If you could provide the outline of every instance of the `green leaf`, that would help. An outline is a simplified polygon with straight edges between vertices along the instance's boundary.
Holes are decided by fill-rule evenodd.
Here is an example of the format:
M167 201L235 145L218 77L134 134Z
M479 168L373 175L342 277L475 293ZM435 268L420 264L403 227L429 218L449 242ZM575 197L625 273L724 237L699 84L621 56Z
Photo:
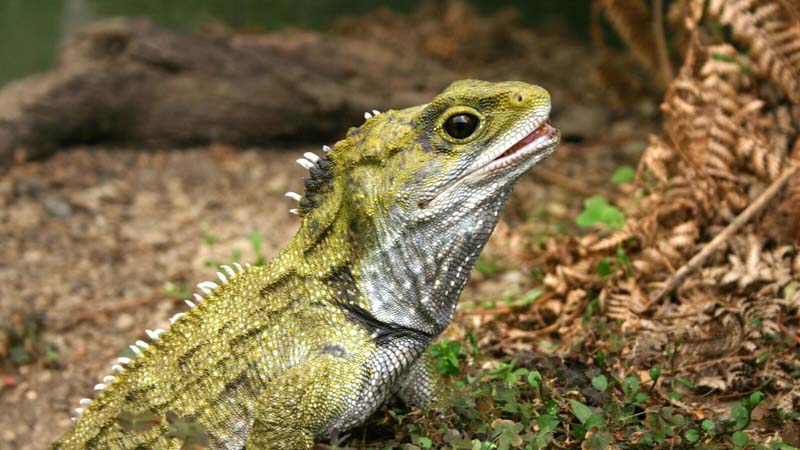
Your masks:
M529 306L542 296L542 291L539 289L532 289L521 296L516 299L509 305L515 308L525 308Z
M594 433L582 443L581 448L587 450L606 450L611 448L611 444L615 441L612 435L606 431L599 431Z
M715 422L709 419L704 419L701 423L701 427L704 431L708 432L714 430L715 426L716 426Z
M685 432L684 436L688 442L689 442L693 443L698 441L700 436L698 431L694 429L690 429Z
M611 181L615 184L619 184L633 181L635 179L636 171L631 166L623 165L616 169L612 176Z
M608 276L614 273L614 269L612 263L610 259L605 257L598 261L596 268L596 272L599 276L604 277Z
M527 379L528 383L533 387L538 389L541 385L542 377L539 371L534 370L529 373Z
M559 425L560 421L556 416L548 414L544 414L539 416L536 420L538 425L541 432L548 433L554 431L557 426Z
M603 374L599 374L591 379L591 382L594 388L601 392L605 391L608 385L607 379Z
M486 260L480 257L475 264L475 270L485 277L490 278L496 274L497 270L497 265L492 261Z
M432 446L432 442L430 438L426 437L423 437L419 438L418 443L423 449L430 449Z
M511 447L518 448L522 443L522 437L518 434L525 428L522 424L514 422L510 420L502 419L495 419L491 425L495 433L494 435L500 449L507 449Z
M751 394L749 398L749 406L751 409L758 405L760 402L764 400L765 396L761 391L756 391Z
M623 392L625 393L627 397L631 397L637 393L639 389L639 379L635 376L628 376L623 380L621 384Z
M734 406L731 412L736 424L736 429L741 429L747 426L750 420L750 413L748 409L741 404L737 404L739 405Z
M259 266L263 266L266 262L266 258L262 252L262 236L258 230L254 230L250 236L251 245L256 256L256 260L253 265Z
M649 371L649 375L651 379L651 380L656 381L660 378L661 372L659 368L657 367L652 367Z
M606 357L605 353L601 350L596 353L595 358L597 365L601 367L605 367L606 365Z
M573 413L578 419L582 424L587 424L586 423L592 415L591 409L586 405L578 401L573 399L568 399Z
M585 423L586 428L588 429L592 427L601 427L605 422L604 415L592 413L588 418Z
M695 388L695 384L690 380L686 378L681 377L677 377L676 380L677 381L682 384L689 389L693 389Z
M576 219L576 224L583 227L588 227L598 223L604 224L613 229L619 230L623 228L625 220L625 215L616 207L608 203L607 199L601 196L594 196L584 200L584 210L580 213Z
M745 432L741 431L737 431L732 434L731 439L732 443L737 447L741 448L749 444L750 440L748 436Z
M460 372L460 363L459 356L461 352L461 346L459 342L443 340L443 341L432 345L428 348L428 352L432 354L435 358L435 365L441 374L458 375Z

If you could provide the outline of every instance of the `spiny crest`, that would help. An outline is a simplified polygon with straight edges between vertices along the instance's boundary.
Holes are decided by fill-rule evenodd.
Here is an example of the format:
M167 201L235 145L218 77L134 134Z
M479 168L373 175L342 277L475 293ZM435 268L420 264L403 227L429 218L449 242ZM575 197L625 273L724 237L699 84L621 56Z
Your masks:
M238 263L233 263L233 268L227 265L220 265L221 271L216 273L222 285L226 284L234 279L237 274L244 271L245 267ZM138 340L133 344L128 347L135 357L142 355L152 345L142 340ZM123 372L126 366L131 363L132 359L128 357L117 357L112 367L112 371L116 374ZM87 407L91 404L93 400L89 398L84 398L79 401L79 407L74 409L76 416L71 418L73 422L77 422L77 417L81 416ZM198 288L207 296L220 286L217 282L208 281L197 284ZM103 378L101 383L95 384L94 391L104 391L116 380L116 376L112 375L108 375ZM154 343L158 342L161 334L167 331L163 329L156 329L154 330L146 329L145 332L149 339ZM195 301L188 300L184 300L189 307L193 308L205 298L201 295L196 293L193 296ZM173 324L186 314L181 312L176 314L169 319L170 324ZM246 264L247 268L251 265Z
M300 208L291 209L290 212L297 215L305 215L319 203L323 194L329 192L333 175L332 167L334 165L327 155L320 157L315 154L310 152L306 152L303 158L298 159L297 163L309 170L309 177L304 178L305 192L302 196L294 192L287 192L286 196L293 199L299 203ZM326 152L331 151L327 147Z
M293 208L289 210L290 213L302 216L308 213L321 202L324 194L330 192L333 175L333 161L328 157L332 149L328 145L323 145L324 156L321 157L311 152L304 153L302 158L297 159L296 162L309 171L309 177L304 179L305 193L301 195L295 192L287 192L285 195L299 203L299 208ZM373 110L364 114L365 121L379 115L381 111Z

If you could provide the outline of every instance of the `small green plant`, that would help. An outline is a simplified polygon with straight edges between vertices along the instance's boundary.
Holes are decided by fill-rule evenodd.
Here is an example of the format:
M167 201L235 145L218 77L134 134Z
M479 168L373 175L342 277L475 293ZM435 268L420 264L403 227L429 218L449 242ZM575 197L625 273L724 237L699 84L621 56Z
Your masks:
M623 270L626 276L631 276L633 272L633 267L630 260L623 247L622 244L618 244L614 258L605 257L600 259L595 269L596 273L602 277L609 276L616 273L621 270Z
M460 343L456 341L449 341L445 339L428 347L428 352L432 354L435 358L435 364L440 373L451 375L458 375L460 372L460 359L462 355L462 347Z
M605 225L614 230L621 230L625 222L625 215L616 207L610 204L606 198L601 196L593 196L584 200L584 210L576 217L576 224L582 227L589 227L599 223Z
M170 297L182 299L190 298L192 294L185 282L182 281L177 283L167 282L162 286L162 292L166 295Z
M379 444L363 445L364 448L437 449L519 449L578 448L598 450L611 448L668 450L677 449L797 450L778 438L767 444L759 442L750 426L751 411L765 399L760 390L742 400L727 414L717 417L694 418L692 414L677 407L658 389L672 386L673 371L654 366L645 372L650 377L646 382L639 377L640 371L630 366L620 348L611 347L595 353L585 361L541 355L528 356L523 363L516 359L496 361L493 369L485 369L486 355L468 359L459 342L441 341L431 348L440 371L449 374L462 391L451 413L422 415L394 410L390 415L395 424L388 439ZM592 317L594 333L614 333L613 328L594 324L606 320L601 317ZM674 387L689 389L694 386L689 379L674 382ZM678 346L673 346L664 357L671 358ZM353 441L351 446L361 448L361 443ZM780 420L795 420L787 416ZM669 377L670 382L661 379Z
M635 169L627 165L623 165L616 169L612 175L611 182L615 184L619 184L631 182L635 179L636 173Z
M250 240L253 251L256 257L255 261L253 264L257 266L263 266L266 262L266 258L263 253L262 246L262 236L258 230L254 230L250 236Z
M486 278L492 278L497 273L498 269L497 265L494 261L485 259L479 257L475 265L475 270Z
M42 363L46 366L53 366L57 365L60 355L55 345L43 337L45 318L44 313L38 312L23 314L12 314L0 324L0 369L4 368L17 367L38 362Z

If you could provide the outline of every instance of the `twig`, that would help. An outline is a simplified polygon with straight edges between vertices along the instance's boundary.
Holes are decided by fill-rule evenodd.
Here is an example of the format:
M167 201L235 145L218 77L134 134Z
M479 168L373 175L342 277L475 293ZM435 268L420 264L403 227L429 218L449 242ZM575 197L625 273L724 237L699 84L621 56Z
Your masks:
M673 78L673 69L670 60L663 24L663 0L654 0L653 5L654 12L653 21L653 32L656 42L661 76L666 87Z
M758 212L762 210L798 170L798 165L790 165L781 175L726 227L699 252L692 257L689 261L678 269L666 282L662 290L655 292L649 304L659 301L666 294L677 288L684 280L690 274L703 265L710 256L725 242L729 239Z
M783 323L779 323L779 327L782 333L783 333L788 337L793 340L796 344L800 345L800 336L794 333L786 327Z

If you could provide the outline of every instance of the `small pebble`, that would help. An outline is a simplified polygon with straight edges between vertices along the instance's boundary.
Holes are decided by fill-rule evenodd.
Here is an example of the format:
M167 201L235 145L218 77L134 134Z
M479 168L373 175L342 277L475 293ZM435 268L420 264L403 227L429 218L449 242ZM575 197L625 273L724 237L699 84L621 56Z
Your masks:
M117 318L115 322L116 328L121 331L126 331L132 329L135 323L135 319L131 314L127 313L121 313Z

